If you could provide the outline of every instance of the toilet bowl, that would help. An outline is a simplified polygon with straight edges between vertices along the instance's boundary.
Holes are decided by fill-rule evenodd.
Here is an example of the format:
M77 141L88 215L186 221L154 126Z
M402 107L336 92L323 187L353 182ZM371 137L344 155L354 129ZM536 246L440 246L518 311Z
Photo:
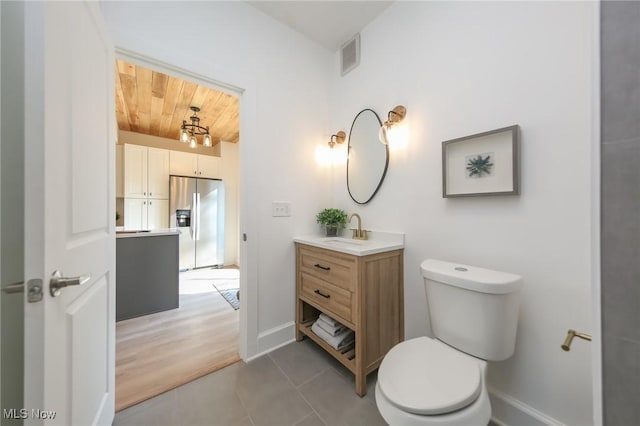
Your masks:
M419 337L398 344L386 355L379 369L375 393L376 404L383 418L391 425L435 425L460 426L487 425L491 416L491 409L485 382L486 362L460 352L437 340L426 337Z
M491 408L486 387L486 375L487 361L500 361L509 358L514 352L520 300L521 277L512 274L436 260L429 259L420 264L423 274L432 329L434 338L422 336L399 343L386 354L379 368L375 394L376 404L383 418L391 425L417 425L464 426L487 425L491 417Z

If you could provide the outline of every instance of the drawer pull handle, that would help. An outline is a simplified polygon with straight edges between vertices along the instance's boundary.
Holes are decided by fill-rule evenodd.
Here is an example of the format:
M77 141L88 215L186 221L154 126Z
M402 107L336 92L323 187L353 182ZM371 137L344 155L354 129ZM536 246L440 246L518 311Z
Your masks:
M315 264L314 267L327 271L328 271L332 268L325 266L323 266L319 264Z
M323 293L318 289L317 289L313 292L323 297L328 299L329 297L330 299L330 295L329 294L325 294Z

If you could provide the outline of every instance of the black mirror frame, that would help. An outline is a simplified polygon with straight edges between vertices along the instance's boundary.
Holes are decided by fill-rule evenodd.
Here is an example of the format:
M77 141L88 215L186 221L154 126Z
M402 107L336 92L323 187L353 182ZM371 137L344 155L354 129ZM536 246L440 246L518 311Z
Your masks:
M388 145L383 145L385 149L385 166L377 186L369 198L365 201L360 201L356 200L351 192L349 185L349 160L347 156L346 176L347 184L347 188L349 195L354 202L358 204L363 205L369 203L373 198L376 194L380 188L385 178L388 167L389 159L389 149ZM382 122L379 116L374 110L369 108L365 108L358 113L354 119L351 126L349 134L348 151L350 150L351 144L351 137L354 126L359 116L364 112L369 111L373 113L376 118L381 128ZM373 141L377 143L377 138Z

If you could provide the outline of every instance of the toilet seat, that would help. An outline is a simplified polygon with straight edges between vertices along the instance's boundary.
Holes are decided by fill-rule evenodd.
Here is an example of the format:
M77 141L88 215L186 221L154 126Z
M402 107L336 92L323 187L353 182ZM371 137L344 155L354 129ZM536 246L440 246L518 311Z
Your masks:
M482 391L482 375L480 361L458 351L437 340L426 337L419 337L398 344L389 351L383 360L378 373L378 387L387 400L405 412L421 415L439 415L449 413L466 407L474 402Z

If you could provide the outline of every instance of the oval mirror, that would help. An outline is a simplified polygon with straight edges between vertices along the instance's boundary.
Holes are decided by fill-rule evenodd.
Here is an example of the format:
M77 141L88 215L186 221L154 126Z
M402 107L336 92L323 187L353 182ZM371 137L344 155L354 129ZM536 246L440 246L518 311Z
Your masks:
M388 165L388 146L381 144L378 140L378 134L382 123L376 112L370 109L364 109L357 114L353 122L349 135L347 169L347 188L352 199L359 204L366 204L372 199L380 187L385 177Z

